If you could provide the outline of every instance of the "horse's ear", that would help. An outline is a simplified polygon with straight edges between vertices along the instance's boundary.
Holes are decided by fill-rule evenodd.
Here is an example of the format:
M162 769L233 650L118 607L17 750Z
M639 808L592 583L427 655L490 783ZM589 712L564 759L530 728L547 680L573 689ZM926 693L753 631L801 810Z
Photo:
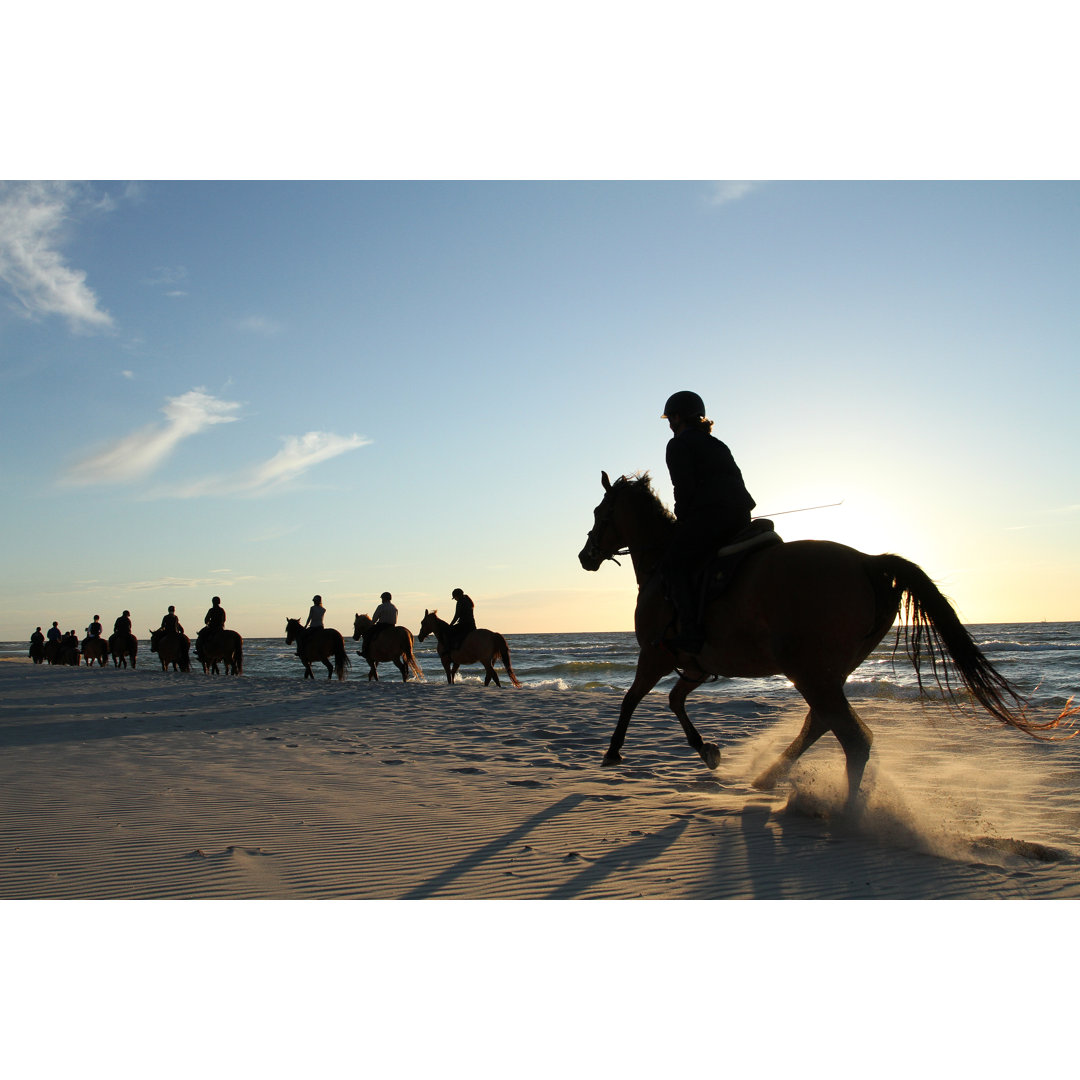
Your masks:
M607 473L604 470L602 473L602 484L606 492L610 492L611 488L611 483Z

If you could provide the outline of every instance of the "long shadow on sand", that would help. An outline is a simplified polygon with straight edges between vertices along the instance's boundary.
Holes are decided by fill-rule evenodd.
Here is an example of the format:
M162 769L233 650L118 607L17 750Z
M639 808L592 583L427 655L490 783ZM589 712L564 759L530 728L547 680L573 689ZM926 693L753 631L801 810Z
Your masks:
M403 899L422 899L429 898L465 874L475 869L513 844L520 841L541 823L555 818L572 810L590 796L582 794L573 794L565 797L546 809L528 818L515 828L473 852L404 895Z
M547 899L570 899L596 886L611 875L638 868L643 864L656 858L665 850L677 841L689 824L688 819L680 819L651 835L645 837L597 859L573 878L547 893Z

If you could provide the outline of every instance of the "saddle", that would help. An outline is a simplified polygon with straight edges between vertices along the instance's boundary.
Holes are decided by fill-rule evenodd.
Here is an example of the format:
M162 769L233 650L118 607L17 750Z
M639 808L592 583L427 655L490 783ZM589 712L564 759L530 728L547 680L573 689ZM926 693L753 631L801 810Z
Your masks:
M747 555L762 548L783 542L781 537L777 534L772 520L762 518L755 520L728 543L716 551L713 557L705 566L703 577L703 600L707 601L723 593L735 578L737 570Z

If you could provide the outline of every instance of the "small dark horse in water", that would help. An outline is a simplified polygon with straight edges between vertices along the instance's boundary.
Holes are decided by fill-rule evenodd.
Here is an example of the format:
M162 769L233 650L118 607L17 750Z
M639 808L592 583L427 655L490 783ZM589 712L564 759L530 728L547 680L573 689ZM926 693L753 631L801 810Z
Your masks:
M346 652L343 637L338 630L330 628L304 628L298 619L287 617L286 634L286 645L296 643L298 656L304 665L304 679L315 679L311 668L312 662L321 661L328 671L328 680L336 673L339 681L344 681L346 672L350 665Z
M129 657L133 670L136 666L137 648L138 644L136 636L132 633L116 632L109 637L109 651L112 655L115 667L127 667Z
M369 664L368 679L378 681L377 664L383 661L391 660L401 673L403 681L408 681L410 670L416 678L423 678L423 673L415 658L412 633L405 626L393 625L377 630L370 641L367 653L360 653ZM353 640L358 640L375 625L367 614L355 614Z
M497 687L501 685L492 660L500 659L514 687L522 686L511 666L508 645L503 635L486 629L477 628L469 633L457 648L449 649L451 627L446 621L438 618L436 610L426 611L417 638L421 642L430 634L434 634L438 644L438 653L447 676L448 683L452 684L459 667L464 664L481 663L485 671L484 686L494 681Z
M213 628L207 625L197 635L195 645L197 657L202 665L204 674L219 674L218 662L223 662L226 674L241 675L243 666L243 639L239 633L219 627Z
M151 651L157 653L163 670L168 671L171 663L173 671L190 672L190 661L189 657L190 641L187 635L174 630L160 628L150 631L150 643Z
M648 476L622 477L613 484L603 472L604 498L594 511L594 525L578 558L584 569L594 571L618 554L630 554L639 587L634 626L640 649L635 680L621 703L619 719L603 764L617 764L633 710L658 681L675 670L680 676L668 700L690 743L711 770L720 763L718 746L704 742L685 712L686 695L711 676L758 677L781 674L791 680L810 707L801 732L772 766L753 781L756 788L770 791L819 737L832 730L846 754L849 805L854 804L870 753L872 734L845 699L844 682L887 634L903 605L905 645L921 688L924 663L950 701L956 700L949 669L981 706L999 721L1030 734L1054 727L1078 710L1065 709L1057 719L1038 725L1027 718L1028 703L984 657L946 599L920 567L894 554L868 555L834 542L809 540L775 544L749 553L728 589L708 603L705 616L706 645L696 656L671 650L674 611L666 597L659 571L675 522L651 489Z

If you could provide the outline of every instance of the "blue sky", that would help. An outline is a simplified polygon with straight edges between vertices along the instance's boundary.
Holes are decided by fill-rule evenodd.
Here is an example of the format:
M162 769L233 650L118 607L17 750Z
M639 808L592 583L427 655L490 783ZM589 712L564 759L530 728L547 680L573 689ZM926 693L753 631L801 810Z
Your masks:
M242 634L275 636L321 592L332 624L344 630L388 588L414 631L425 608L448 608L454 586L472 594L480 623L507 633L630 629L635 586L628 565L584 573L576 560L601 492L599 475L649 470L669 504L662 403L674 389L698 390L764 514L843 500L841 507L777 518L785 538L820 537L912 557L945 589L967 622L1080 619L1080 509L1077 358L1080 185L1068 182L6 182L0 189L0 429L3 445L0 637L18 639L55 619L81 631L96 612L109 622L126 607L143 633L173 604L192 627L217 593Z

